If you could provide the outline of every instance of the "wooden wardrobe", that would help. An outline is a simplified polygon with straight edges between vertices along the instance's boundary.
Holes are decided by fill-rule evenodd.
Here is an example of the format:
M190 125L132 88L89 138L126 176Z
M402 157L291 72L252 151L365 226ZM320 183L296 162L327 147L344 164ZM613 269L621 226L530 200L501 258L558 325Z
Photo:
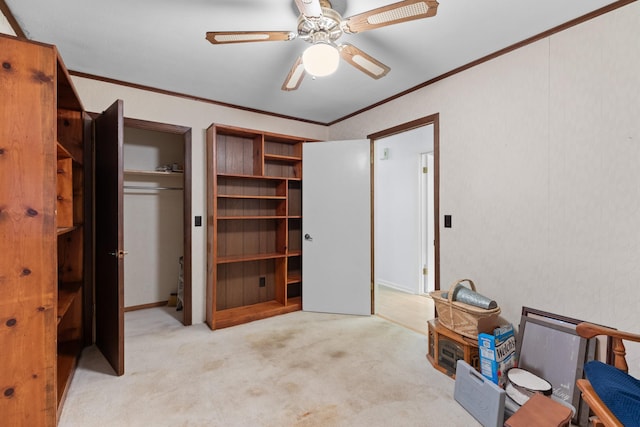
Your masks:
M0 34L0 352L0 424L10 426L56 426L60 407L73 374L81 349L92 342L92 281L91 168L92 160L89 140L91 121L85 113L61 58L54 46L27 41Z

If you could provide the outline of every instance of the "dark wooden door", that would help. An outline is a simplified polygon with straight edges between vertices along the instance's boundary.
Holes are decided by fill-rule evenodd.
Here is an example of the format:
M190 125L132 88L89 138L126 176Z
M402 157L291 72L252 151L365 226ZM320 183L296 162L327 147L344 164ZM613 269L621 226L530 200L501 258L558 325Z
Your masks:
M95 119L95 284L96 344L118 375L124 375L124 280L123 215L123 102L120 99Z

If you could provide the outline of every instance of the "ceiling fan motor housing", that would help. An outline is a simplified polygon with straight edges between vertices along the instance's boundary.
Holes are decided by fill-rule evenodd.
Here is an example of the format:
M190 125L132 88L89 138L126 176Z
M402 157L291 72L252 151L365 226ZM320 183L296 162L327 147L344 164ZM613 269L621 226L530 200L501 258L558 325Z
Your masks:
M322 7L322 16L309 18L301 15L298 21L298 37L313 44L319 42L333 43L342 36L343 30L341 27L342 18L338 12L330 8Z

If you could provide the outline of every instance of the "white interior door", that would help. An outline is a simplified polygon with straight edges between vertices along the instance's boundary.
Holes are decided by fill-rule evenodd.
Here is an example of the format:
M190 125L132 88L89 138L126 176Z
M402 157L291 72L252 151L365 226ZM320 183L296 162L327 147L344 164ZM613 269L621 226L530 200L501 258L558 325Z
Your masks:
M303 250L302 265L303 283L302 302L304 311L365 315L371 315L371 211L370 144L368 140L307 143L303 145Z

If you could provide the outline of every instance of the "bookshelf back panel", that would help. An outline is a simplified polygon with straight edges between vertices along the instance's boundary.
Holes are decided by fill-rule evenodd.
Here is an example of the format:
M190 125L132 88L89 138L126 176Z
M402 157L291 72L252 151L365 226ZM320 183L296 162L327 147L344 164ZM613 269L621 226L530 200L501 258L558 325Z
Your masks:
M252 175L257 174L254 170L254 139L244 137L229 135L217 135L217 159L216 164L218 173L246 175Z
M247 179L221 176L217 176L218 191L218 195L222 195L257 196L284 196L286 189L284 182L285 181L273 180Z
M300 251L302 248L302 219L289 219L288 230L288 251Z
M265 139L265 150L264 150L266 154L272 154L288 156L299 157L301 156L301 143L290 144L292 143L285 143L276 141L272 141Z
M288 197L288 216L302 216L302 185L301 181L288 181L289 188Z
M302 289L301 283L296 283L294 284L290 284L287 288L287 298L291 298L300 297L302 293Z
M295 178L301 178L300 167L296 164L292 164L275 161L265 161L264 168L265 176L272 177Z
M217 249L219 257L237 256L266 253L283 252L282 249L278 251L277 244L276 234L278 227L278 220L229 220L227 221L218 221Z
M274 300L275 296L275 259L237 263L223 264L218 265L217 277L216 296L216 310L222 310ZM263 278L265 287L259 286Z
M218 201L217 212L219 217L238 216L282 216L286 215L285 211L286 201L284 200L247 199L219 198Z

